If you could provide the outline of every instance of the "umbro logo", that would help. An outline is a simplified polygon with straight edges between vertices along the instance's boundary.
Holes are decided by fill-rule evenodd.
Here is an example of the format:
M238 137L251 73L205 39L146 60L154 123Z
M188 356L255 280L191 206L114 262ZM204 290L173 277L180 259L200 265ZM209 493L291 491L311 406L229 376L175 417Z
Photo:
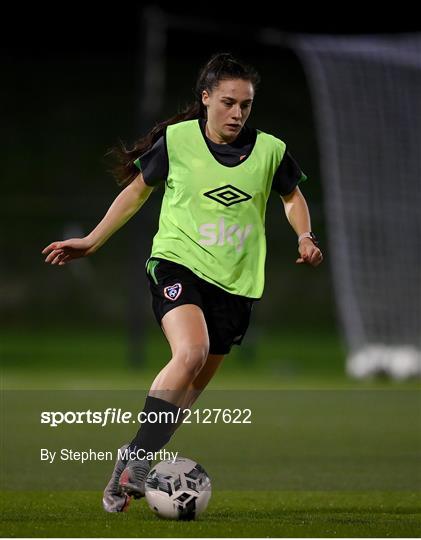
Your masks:
M229 184L204 193L204 197L205 196L227 207L238 203L246 201L252 198L251 196L239 189Z

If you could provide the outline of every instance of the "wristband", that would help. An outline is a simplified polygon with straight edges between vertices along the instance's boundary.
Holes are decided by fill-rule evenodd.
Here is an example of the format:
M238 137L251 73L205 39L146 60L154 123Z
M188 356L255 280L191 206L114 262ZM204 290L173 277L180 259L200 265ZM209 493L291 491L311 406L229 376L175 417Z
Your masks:
M298 244L305 238L310 238L312 241L316 246L318 245L318 241L316 235L311 231L307 232L305 232L298 237Z

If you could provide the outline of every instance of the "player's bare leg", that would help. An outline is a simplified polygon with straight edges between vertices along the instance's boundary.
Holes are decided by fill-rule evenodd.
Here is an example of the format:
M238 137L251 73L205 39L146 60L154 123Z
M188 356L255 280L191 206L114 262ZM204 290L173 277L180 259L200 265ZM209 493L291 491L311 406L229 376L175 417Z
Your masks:
M221 355L209 354L204 366L191 384L185 394L182 406L182 409L189 409L198 398L210 381L212 379L222 363L225 356ZM182 417L174 428L177 429L182 424Z
M202 310L194 304L186 304L173 309L162 318L162 327L170 345L172 353L172 358L156 377L147 396L144 412L165 413L171 413L173 420L167 423L154 423L144 422L133 440L128 449L136 453L139 449L147 451L156 451L162 448L169 440L180 421L175 419L182 419L182 407L193 399L190 395L195 392L193 384L196 378L205 366L209 351L209 340L206 322ZM119 485L123 492L136 498L144 497L144 482L150 468L150 461L136 458L129 461L124 471L121 475ZM212 370L208 370L209 377ZM206 378L204 372L202 379Z
M182 406L184 402L186 393L206 363L209 352L209 340L206 322L202 310L194 304L185 304L170 311L163 317L161 322L163 330L171 348L172 358L156 377L151 386L150 394L167 400L176 405Z

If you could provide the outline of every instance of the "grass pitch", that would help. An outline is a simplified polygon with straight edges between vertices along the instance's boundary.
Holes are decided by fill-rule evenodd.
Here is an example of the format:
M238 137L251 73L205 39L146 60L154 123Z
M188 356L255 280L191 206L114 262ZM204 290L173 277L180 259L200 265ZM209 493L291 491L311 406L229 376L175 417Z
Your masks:
M101 494L97 492L18 493L10 492L1 494L2 512L1 536L20 537L380 537L418 537L421 530L421 511L419 498L416 494L395 492L350 493L332 492L221 492L213 494L207 511L194 522L164 521L154 516L144 500L132 502L127 513L119 514L106 514L101 507Z
M83 429L39 432L39 422L27 419L26 407L36 408L40 397L48 402L51 390L82 391L78 396L89 405L94 397L101 403L103 393L147 388L157 371L167 360L168 350L160 335L156 341L146 344L143 369L135 370L127 367L125 336L100 333L54 332L0 335L3 366L2 378L4 414L2 421L2 455L1 536L18 537L415 537L421 536L421 437L417 426L421 425L419 382L397 383L384 380L361 382L350 381L343 375L343 352L337 338L327 336L284 335L277 339L259 338L256 347L237 349L217 375L203 401L214 400L219 390L226 400L239 391L243 399L249 400L258 420L253 427L254 448L249 442L248 428L230 429L225 426L196 427L197 431L178 435L175 442L186 455L199 459L215 480L208 510L194 522L176 522L160 520L149 510L145 501L133 501L127 514L107 514L101 508L101 487L108 478L112 465L108 463L83 469L55 469L35 463L35 450L48 438L48 445L61 444L56 432L78 443L94 439L91 428ZM94 435L98 444L123 436L122 428L117 435L104 431ZM70 483L71 473L75 478L86 476L85 486L80 488ZM279 470L275 485L268 486L276 466ZM23 446L30 455L25 462L18 452ZM68 399L74 394L63 394L63 400ZM257 457L261 449L266 458ZM102 392L90 395L90 390ZM227 481L231 469L231 482Z

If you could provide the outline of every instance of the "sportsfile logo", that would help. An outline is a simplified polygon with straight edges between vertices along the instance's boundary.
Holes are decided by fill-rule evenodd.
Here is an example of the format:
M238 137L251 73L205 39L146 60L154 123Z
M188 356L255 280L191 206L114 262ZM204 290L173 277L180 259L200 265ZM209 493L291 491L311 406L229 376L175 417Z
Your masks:
M223 217L216 223L206 223L199 226L199 232L202 236L199 240L200 245L217 245L222 246L228 243L234 246L237 252L239 252L243 249L246 238L249 236L253 228L253 224L247 224L243 229L240 224L234 224L227 227Z
M239 189L229 184L204 193L204 197L205 196L227 207L239 203L244 202L252 198L251 196Z

